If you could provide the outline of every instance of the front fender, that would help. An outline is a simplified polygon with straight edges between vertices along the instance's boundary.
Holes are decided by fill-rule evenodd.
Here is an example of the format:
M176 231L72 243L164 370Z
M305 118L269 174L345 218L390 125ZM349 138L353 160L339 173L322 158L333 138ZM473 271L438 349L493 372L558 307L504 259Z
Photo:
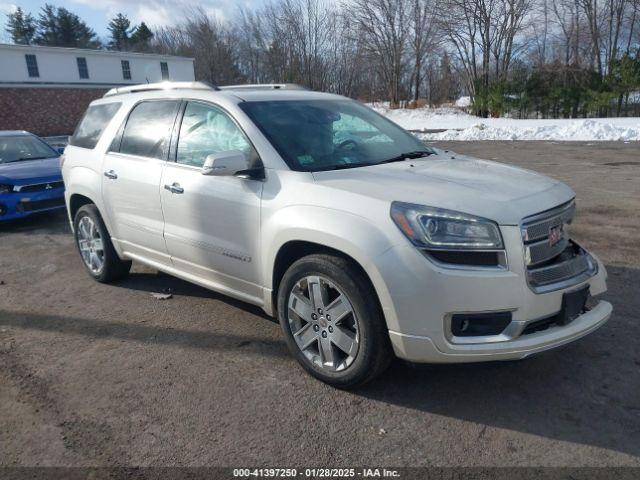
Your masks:
M386 304L390 298L388 290L375 263L376 258L403 239L389 235L366 219L355 214L328 208L304 205L287 207L276 211L263 226L262 235L265 253L262 257L262 270L266 291L266 296L270 299L273 288L273 274L275 263L279 250L287 243L293 241L304 241L321 245L337 250L354 259L363 269L371 281L382 304Z

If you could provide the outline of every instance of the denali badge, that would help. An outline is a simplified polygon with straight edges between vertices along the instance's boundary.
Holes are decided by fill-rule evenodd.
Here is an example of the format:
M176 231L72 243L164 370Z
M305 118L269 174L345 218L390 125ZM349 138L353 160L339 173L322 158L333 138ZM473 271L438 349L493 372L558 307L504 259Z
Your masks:
M550 226L548 240L549 238L549 245L552 247L562 240L563 236L563 224L551 227Z

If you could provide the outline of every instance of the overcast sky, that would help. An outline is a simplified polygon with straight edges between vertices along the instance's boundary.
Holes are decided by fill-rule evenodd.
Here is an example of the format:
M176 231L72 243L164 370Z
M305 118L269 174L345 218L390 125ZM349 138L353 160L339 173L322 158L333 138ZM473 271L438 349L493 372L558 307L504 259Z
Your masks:
M10 39L4 30L6 22L6 13L13 11L19 6L24 10L30 12L37 18L39 10L46 2L58 6L63 6L77 14L89 24L101 38L106 38L107 34L106 26L110 18L120 12L125 14L131 19L132 23L146 22L150 27L177 23L185 10L197 5L221 19L232 17L239 4L248 7L258 7L266 0L71 0L63 1L51 0L47 1L33 0L8 1L0 0L0 21L2 25L0 39L5 42Z

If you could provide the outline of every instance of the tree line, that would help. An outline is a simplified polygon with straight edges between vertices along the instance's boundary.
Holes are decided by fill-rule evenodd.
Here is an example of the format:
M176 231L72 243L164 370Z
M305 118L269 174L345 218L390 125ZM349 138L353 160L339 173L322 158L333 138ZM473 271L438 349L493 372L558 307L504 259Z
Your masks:
M129 19L124 14L117 14L106 27L110 33L110 40L105 44L100 40L95 32L77 15L63 7L56 7L50 4L45 4L41 9L37 17L19 7L13 12L7 15L6 30L15 44L97 49L104 48L119 50L150 51L151 47L152 32L144 22L136 26L132 25Z
M386 100L393 106L439 105L449 103L464 94L472 97L471 111L480 116L510 115L520 117L577 117L640 114L640 0L345 0L341 3L329 0L274 0L258 8L238 7L232 18L223 22L198 8L187 10L179 23L150 31L146 25L133 26L124 15L117 15L109 24L110 39L104 46L98 43L94 32L65 8L43 7L38 20L20 10L9 16L7 29L16 43L80 42L73 46L147 51L195 57L196 78L216 84L280 82L298 83L316 90L333 92L369 101ZM73 29L73 35L61 33Z

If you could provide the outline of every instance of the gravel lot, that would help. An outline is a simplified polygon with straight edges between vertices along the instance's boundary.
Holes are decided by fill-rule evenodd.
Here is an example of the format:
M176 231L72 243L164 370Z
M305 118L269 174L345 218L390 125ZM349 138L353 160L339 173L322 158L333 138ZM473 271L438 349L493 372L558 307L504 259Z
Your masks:
M411 366L397 361L382 379L354 393L335 390L307 377L287 353L278 325L262 314L260 310L135 264L131 278L111 287L95 283L84 273L63 214L41 216L0 226L0 308L0 465L139 465L308 466L529 465L640 466L640 294L640 145L617 143L595 144L529 142L439 143L456 151L525 166L568 182L578 194L579 215L572 234L598 254L608 266L610 291L606 296L616 309L611 321L594 334L568 346L519 362L448 366ZM174 298L160 302L150 295L171 287Z

